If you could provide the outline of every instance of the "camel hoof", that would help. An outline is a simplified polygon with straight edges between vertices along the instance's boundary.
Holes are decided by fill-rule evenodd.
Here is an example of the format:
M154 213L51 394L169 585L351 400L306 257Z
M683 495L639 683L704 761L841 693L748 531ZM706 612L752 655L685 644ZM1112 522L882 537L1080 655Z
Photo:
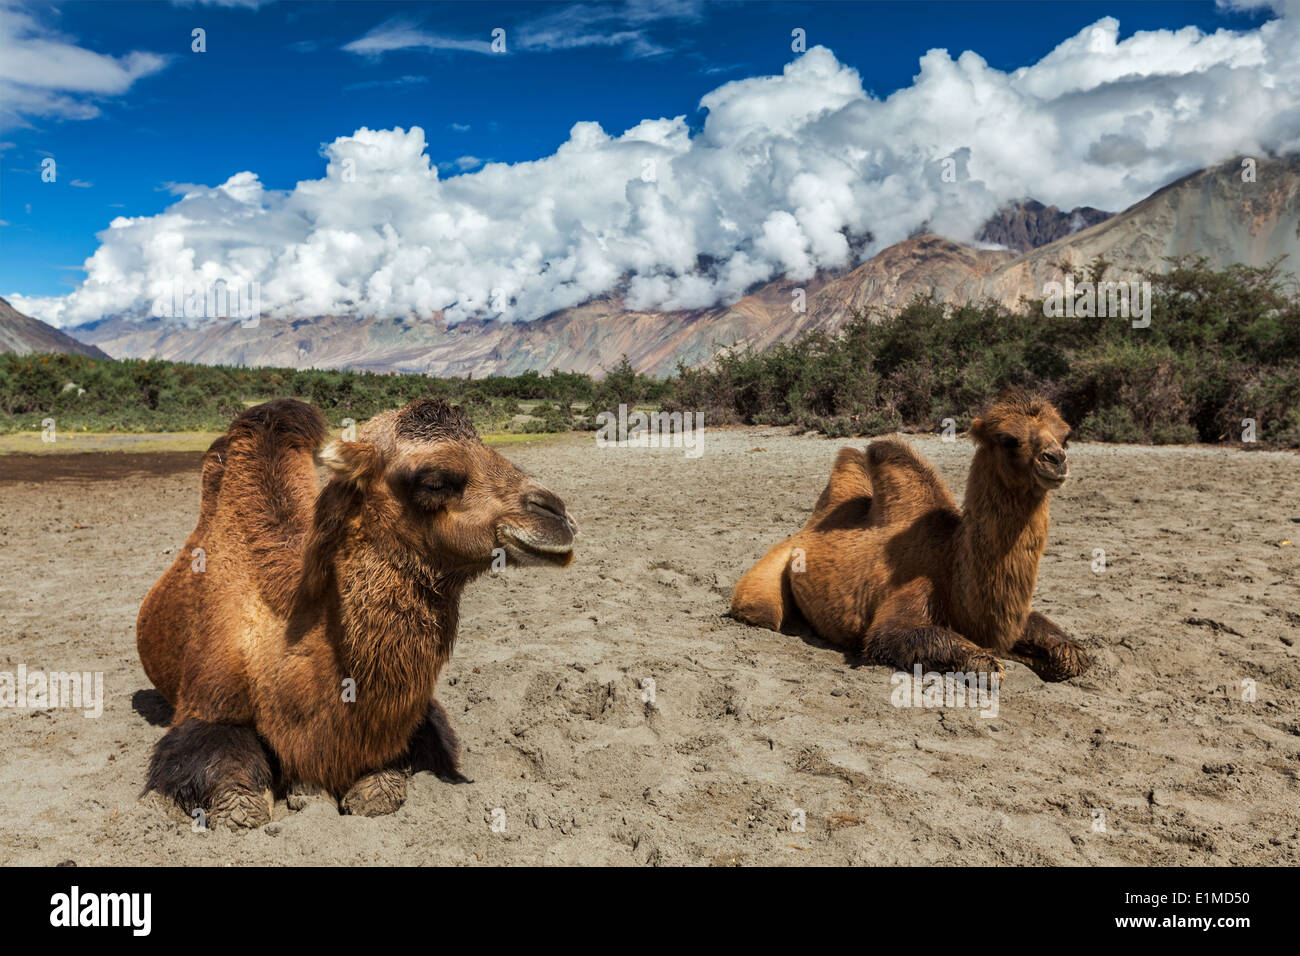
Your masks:
M345 814L372 817L393 813L405 803L407 791L407 777L399 770L387 769L366 775L356 782L341 800L341 808Z
M1001 661L995 656L986 652L979 651L968 654L959 670L967 672L976 672L989 674L991 677L995 676L1000 682L1004 676L1004 667Z
M1063 681L1083 674L1091 665L1091 660L1081 646L1071 641L1062 641L1051 647L1040 673L1044 680L1055 682Z
M232 787L219 793L212 799L209 810L209 817L213 822L220 823L231 829L249 829L263 826L271 822L272 796L269 790L258 792L239 787Z

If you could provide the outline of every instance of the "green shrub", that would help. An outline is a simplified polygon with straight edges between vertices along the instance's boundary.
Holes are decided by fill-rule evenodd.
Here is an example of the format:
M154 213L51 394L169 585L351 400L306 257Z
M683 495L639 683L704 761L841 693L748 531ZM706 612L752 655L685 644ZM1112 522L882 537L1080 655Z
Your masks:
M571 416L568 411L556 405L544 401L537 404L530 412L531 418L523 423L523 431L530 433L543 433L560 432L569 430L572 424Z
M836 337L818 331L762 352L740 349L720 354L707 368L679 368L663 404L674 410L701 410L710 424L794 424L835 436L881 434L907 426L934 431L949 417L964 427L980 408L1012 385L1040 391L1056 402L1082 438L1110 441L1172 442L1237 440L1243 418L1255 418L1259 440L1300 446L1300 303L1293 280L1281 273L1277 262L1261 268L1237 266L1214 272L1201 259L1172 260L1168 273L1150 273L1152 317L1148 328L1135 329L1128 318L1046 317L1041 300L1012 311L994 303L948 307L920 297L883 318L857 314ZM1101 281L1110 265L1100 260L1083 269L1078 280Z

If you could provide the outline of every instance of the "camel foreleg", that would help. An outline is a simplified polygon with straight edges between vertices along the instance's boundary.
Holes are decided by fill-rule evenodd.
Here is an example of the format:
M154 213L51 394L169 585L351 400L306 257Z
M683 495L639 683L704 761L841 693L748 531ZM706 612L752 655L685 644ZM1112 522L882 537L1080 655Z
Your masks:
M1004 673L1001 663L993 654L954 631L940 626L912 626L889 624L878 628L873 625L864 644L863 657L868 663L889 665L910 672L918 663L925 671L948 672L983 672L1000 676Z
M416 730L412 737L407 759L412 772L428 771L448 782L471 782L459 771L459 741L441 704L435 699L430 702L430 706L425 718Z
M339 803L345 813L364 816L378 816L395 812L404 804L407 796L407 782L412 773L426 770L449 782L470 782L459 771L459 743L441 704L432 699L425 716L412 735L408 750L393 765L365 775L352 785Z
M393 766L366 774L356 781L339 802L341 810L346 814L371 817L393 813L405 804L407 796L407 781L409 773L405 767Z
M1083 673L1090 665L1090 659L1081 646L1066 635L1064 631L1039 612L1031 612L1022 635L1012 648L1012 652L1044 680L1054 682L1066 680Z
M943 672L984 672L1001 676L1004 669L995 655L950 628L935 625L928 615L931 593L928 581L915 580L897 591L878 608L863 643L863 657L868 663L883 664L910 671L919 664L924 670Z
M230 827L258 827L271 821L272 770L266 750L254 730L247 726L212 723L189 717L171 729L156 745L150 763L144 792L154 791L175 801L181 809L193 817L198 809Z

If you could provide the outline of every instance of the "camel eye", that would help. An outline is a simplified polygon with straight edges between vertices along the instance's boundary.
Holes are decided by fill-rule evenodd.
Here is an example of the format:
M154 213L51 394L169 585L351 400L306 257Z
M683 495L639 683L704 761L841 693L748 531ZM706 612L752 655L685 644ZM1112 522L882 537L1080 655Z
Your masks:
M419 471L413 476L412 491L415 501L422 506L432 508L438 506L448 498L461 493L465 487L466 479L463 474L445 468L428 468Z
M465 476L449 470L439 468L422 471L419 476L419 483L422 488L432 491L439 491L460 490L465 484Z
M1008 434L1003 434L998 437L1000 446L1009 450L1017 448L1020 444L1020 440L1015 436Z

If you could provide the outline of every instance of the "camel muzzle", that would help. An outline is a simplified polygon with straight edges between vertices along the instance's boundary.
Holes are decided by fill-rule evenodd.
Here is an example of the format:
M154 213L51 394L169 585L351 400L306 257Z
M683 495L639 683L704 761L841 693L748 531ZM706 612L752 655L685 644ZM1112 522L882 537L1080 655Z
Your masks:
M573 542L577 532L577 525L568 514L563 501L559 497L544 489L534 489L523 496L523 517L527 520L506 524L500 527L498 535L509 552L521 563L550 563L564 566L572 562L573 554Z
M1063 450L1055 451L1048 450L1040 454L1034 465L1034 474L1036 479L1044 488L1051 490L1060 487L1069 476L1069 465L1067 457Z

